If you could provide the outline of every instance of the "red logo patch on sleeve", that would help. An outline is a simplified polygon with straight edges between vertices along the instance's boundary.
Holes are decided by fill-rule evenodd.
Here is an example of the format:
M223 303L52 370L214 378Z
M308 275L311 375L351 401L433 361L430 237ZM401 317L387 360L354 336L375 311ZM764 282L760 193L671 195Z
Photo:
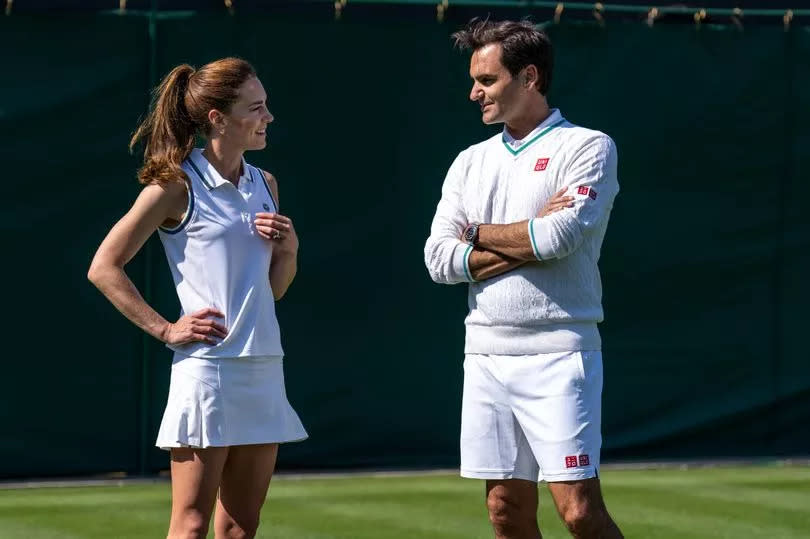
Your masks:
M588 466L589 464L589 456L586 454L584 454L579 456L579 466Z
M578 465L578 460L576 455L572 455L574 456L566 456L565 459L565 464L566 468L570 468L577 467Z
M597 196L597 192L593 189L587 186L581 186L577 188L577 193L581 195L585 195L589 196L592 200L596 200Z
M534 168L534 171L542 171L546 169L549 161L549 158L541 158L537 160L537 161Z

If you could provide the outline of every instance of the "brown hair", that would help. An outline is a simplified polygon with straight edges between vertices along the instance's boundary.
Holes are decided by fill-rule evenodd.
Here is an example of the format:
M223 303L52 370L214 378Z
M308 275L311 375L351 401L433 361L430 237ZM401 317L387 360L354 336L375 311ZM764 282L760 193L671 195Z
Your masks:
M227 114L238 97L238 92L243 83L256 75L255 69L246 61L236 58L224 58L207 64L198 70L187 64L178 65L165 77L153 93L153 98L148 115L138 128L130 141L130 152L141 141L144 145L144 163L138 173L138 181L143 184L164 184L174 181L183 181L184 175L180 165L189 155L194 147L196 134L207 136L210 130L208 114L213 108Z
M474 18L468 24L466 28L451 35L459 49L475 51L491 43L500 43L502 47L502 63L514 77L527 65L534 65L538 70L539 79L537 88L542 95L547 95L551 82L553 66L553 51L551 43L547 35L535 27L531 21L526 20L518 22L510 21L492 21Z

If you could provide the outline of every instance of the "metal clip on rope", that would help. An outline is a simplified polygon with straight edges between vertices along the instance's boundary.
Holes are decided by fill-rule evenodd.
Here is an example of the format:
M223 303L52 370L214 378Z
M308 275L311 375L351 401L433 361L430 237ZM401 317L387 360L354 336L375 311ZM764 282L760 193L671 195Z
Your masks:
M732 12L731 19L732 23L740 30L744 29L742 20L744 16L742 8L735 7Z
M706 10L704 9L700 9L699 11L694 14L693 18L697 27L700 27L702 21L706 19L707 15Z
M646 23L649 27L653 27L655 20L659 17L660 13L657 7L653 7L648 11L647 16Z
M605 20L602 14L604 10L604 5L600 2L596 2L594 5L593 15L600 25L601 26L605 25Z
M335 0L334 4L335 12L335 20L340 20L342 15L343 10L346 6L347 0Z
M554 19L553 19L555 24L559 24L561 19L561 16L564 10L564 3L561 2L556 5L554 12Z
M436 17L438 22L443 22L444 20L445 14L448 9L449 5L449 0L442 0L436 7L437 13Z

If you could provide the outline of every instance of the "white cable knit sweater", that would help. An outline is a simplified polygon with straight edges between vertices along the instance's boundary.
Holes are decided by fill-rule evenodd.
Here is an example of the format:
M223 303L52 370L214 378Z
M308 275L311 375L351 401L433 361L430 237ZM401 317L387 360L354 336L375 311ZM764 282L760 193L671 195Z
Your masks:
M597 350L602 347L596 324L604 319L601 304L601 283L597 264L613 201L619 189L617 178L617 154L614 142L606 134L572 125L555 108L549 117L521 141L515 141L506 131L461 152L449 169L424 252L426 265L433 280L443 284L469 283L465 353L517 355L576 350ZM468 223L509 224L529 219L529 241L538 260L482 282L474 282L469 271L470 246L458 239ZM563 187L575 198L574 206L541 218L535 218L548 200Z

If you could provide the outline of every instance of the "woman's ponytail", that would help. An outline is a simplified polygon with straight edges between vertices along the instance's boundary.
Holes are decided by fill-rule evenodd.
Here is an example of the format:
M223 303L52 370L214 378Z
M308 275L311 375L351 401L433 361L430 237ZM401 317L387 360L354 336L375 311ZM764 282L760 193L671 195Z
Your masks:
M138 174L139 182L143 184L166 184L173 181L182 181L185 177L180 165L188 156L194 147L198 127L187 110L186 99L189 81L196 71L187 63L174 68L163 80L154 93L153 102L147 117L140 125L130 141L130 152L142 141L144 145L144 163Z

